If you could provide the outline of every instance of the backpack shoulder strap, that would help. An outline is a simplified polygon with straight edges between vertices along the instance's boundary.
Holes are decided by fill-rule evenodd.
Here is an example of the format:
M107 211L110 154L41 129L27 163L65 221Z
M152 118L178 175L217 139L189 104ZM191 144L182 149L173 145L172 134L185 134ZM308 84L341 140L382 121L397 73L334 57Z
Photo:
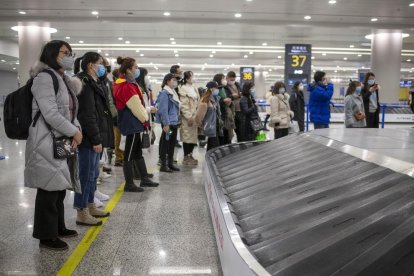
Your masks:
M56 76L52 71L48 69L44 69L42 72L46 73L50 75L52 79L55 93L55 97L57 95L59 88L59 84L58 80ZM41 114L40 110L38 110L33 120L32 126L34 127Z

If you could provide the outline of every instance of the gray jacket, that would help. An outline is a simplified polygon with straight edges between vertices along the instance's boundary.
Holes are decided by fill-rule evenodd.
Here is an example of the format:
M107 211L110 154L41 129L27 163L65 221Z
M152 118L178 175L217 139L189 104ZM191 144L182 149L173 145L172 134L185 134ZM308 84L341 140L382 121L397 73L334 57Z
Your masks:
M355 113L360 112L365 113L363 100L361 96L357 96L354 92L354 94L346 96L345 99L345 126L348 128L361 128L366 127L366 120L364 119L360 121L357 121L355 117Z
M45 120L50 125L54 132L56 137L65 136L72 137L80 127L77 117L78 106L76 94L80 93L82 86L81 82L77 79L64 75L63 78L55 71L42 63L38 63L31 71L32 77L36 76L33 81L32 92L34 98L32 106L32 118L39 109L42 114L34 127L31 126L29 130L29 136L26 143L24 181L26 187L43 189L49 191L58 191L67 189L72 187L71 182L71 176L68 165L68 160L64 159L55 159L53 155L53 143L51 134L45 123ZM47 68L55 73L59 82L59 89L56 97L51 76L46 73L38 73ZM69 99L69 93L71 93L74 106L74 119L73 124L70 120Z

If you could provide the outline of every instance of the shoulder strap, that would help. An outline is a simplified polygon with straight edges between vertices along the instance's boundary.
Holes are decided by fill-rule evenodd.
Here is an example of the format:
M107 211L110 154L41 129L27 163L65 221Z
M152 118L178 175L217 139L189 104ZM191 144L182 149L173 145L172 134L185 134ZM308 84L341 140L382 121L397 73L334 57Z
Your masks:
M57 95L59 88L59 84L58 80L56 76L52 71L48 69L44 69L42 72L46 73L50 75L52 79L55 93L55 97ZM37 121L41 115L41 114L40 110L38 110L34 118L33 117L33 122L32 126L34 127L36 125Z

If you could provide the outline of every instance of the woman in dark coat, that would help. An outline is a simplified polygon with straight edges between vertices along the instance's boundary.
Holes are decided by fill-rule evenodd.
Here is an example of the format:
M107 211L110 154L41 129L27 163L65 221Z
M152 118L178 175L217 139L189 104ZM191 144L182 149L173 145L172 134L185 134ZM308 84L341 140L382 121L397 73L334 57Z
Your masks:
M364 104L364 108L366 116L366 120L367 128L379 128L379 116L380 112L379 91L379 86L376 82L374 73L368 72L365 76L363 84L365 86L362 90L362 96Z
M294 84L294 85L292 89L291 95L289 99L289 104L291 109L294 113L293 121L297 121L299 128L300 132L304 132L305 126L304 124L305 120L305 104L303 91L304 87L304 85L299 81Z
M240 107L242 115L240 125L241 128L239 132L241 139L238 139L238 142L250 141L254 141L256 138L256 133L251 126L251 121L258 118L258 112L255 100L253 94L255 94L254 83L248 82L244 84L242 91L242 96L240 102Z

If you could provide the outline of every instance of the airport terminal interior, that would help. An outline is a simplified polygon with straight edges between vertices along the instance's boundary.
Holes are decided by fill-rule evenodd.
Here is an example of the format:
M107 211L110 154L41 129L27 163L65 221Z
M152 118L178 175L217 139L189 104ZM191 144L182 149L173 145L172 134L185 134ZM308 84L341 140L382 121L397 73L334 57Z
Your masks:
M0 275L291 275L414 275L414 0L229 0L225 1L171 0L65 0L0 0ZM29 113L30 121L22 135L14 135L24 124L16 111ZM69 144L59 145L59 136L66 136ZM34 71L41 61L47 71ZM9 94L27 89L27 94ZM29 96L29 106L22 101Z

